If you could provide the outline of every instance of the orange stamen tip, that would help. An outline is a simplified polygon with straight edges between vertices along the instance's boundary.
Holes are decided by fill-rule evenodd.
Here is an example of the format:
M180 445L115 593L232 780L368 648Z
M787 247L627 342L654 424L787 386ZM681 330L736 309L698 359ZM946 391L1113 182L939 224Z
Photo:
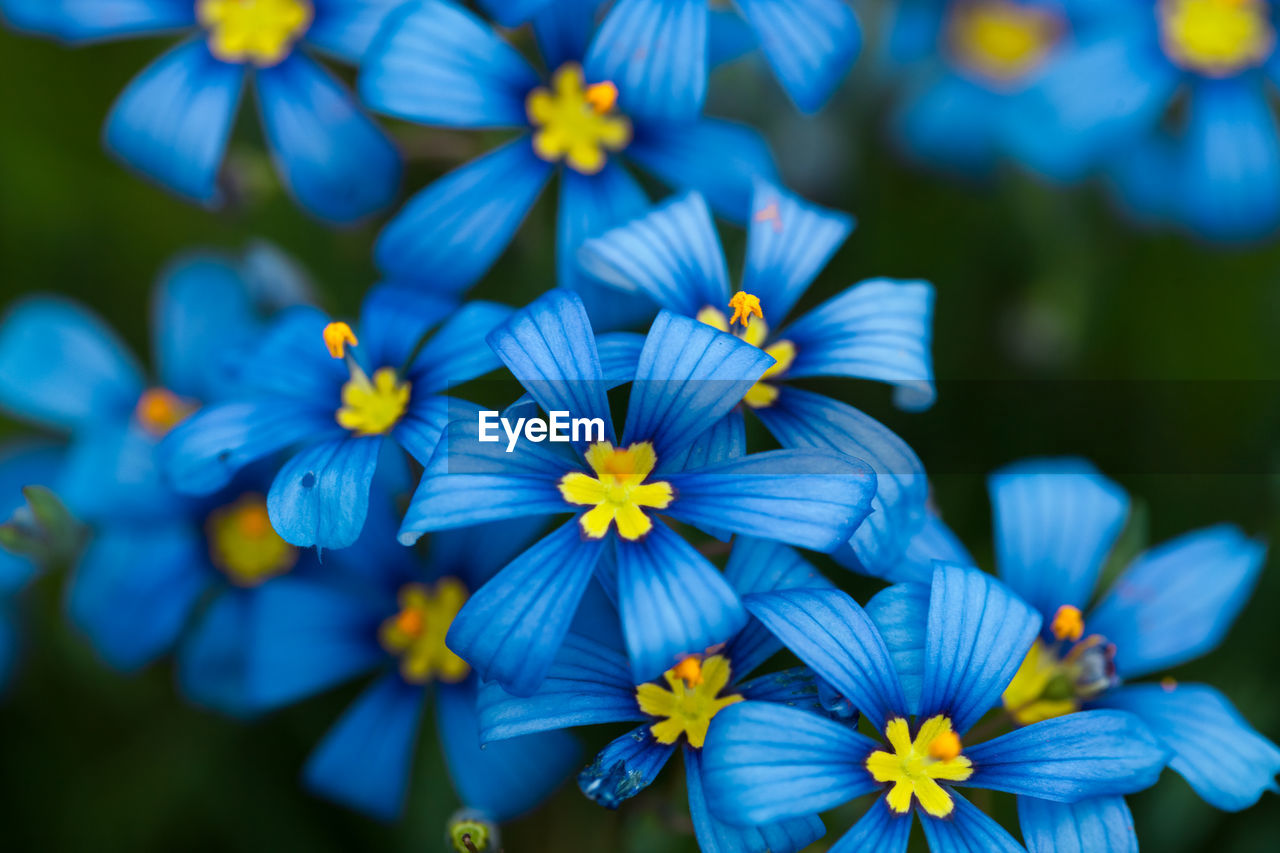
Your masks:
M597 114L605 114L613 110L617 103L618 97L618 90L615 84L609 80L588 86L585 91L585 100Z
M775 232L782 232L782 222L779 207L776 201L770 203L766 206L755 213L753 218L755 222L763 223L772 221Z
M929 752L930 756L940 761L946 761L957 758L961 754L962 748L962 742L959 736L953 731L946 731L939 734L929 745Z
M336 359L345 358L345 347L350 346L358 346L358 339L349 325L344 322L330 322L323 331L323 338L326 346L331 356Z
M700 660L695 657L688 657L681 661L674 669L675 674L685 682L687 686L694 687L702 683L702 669Z
M404 609L396 616L396 627L403 633L410 636L416 636L420 634L424 626L424 620L421 612L415 609Z
M1077 641L1084 635L1084 621L1081 611L1076 607L1069 605L1063 605L1058 608L1051 623L1050 630L1056 639L1063 640Z
M154 435L163 436L193 412L194 407L172 392L163 388L152 388L144 391L140 396L135 408L135 415L140 425L148 432Z
M239 513L238 522L242 533L248 538L257 539L262 537L273 530L266 505L256 501L252 503L246 502Z
M730 327L739 322L744 328L748 327L752 316L763 320L763 314L760 299L756 296L741 290L732 296L727 306L734 310L729 322Z

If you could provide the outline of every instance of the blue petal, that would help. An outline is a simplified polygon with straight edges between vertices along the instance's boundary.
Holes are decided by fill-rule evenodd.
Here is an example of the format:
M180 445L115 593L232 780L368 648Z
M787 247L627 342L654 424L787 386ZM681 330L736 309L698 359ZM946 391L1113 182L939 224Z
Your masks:
M479 6L504 27L516 27L528 21L532 16L551 5L551 0L477 0Z
M1215 807L1230 811L1238 811L1253 805L1265 791L1278 791L1275 776L1280 770L1280 749L1250 726L1226 698L1214 688L1197 684L1180 684L1170 689L1162 685L1135 685L1109 691L1099 698L1098 704L1133 712L1173 754L1168 766L1183 776L1197 793Z
M636 683L632 677L629 663L623 654L582 635L571 632L565 638L545 679L532 696L514 697L493 681L484 683L480 691L478 706L481 739L486 743L538 732L584 725L646 720L636 701Z
M846 214L812 205L781 187L764 179L753 182L752 211L742 289L759 297L770 327L779 328L788 314L835 252L845 241L854 227L854 218Z
M0 405L16 416L65 429L87 427L108 418L129 416L144 385L139 367L114 333L94 315L72 303L53 298L41 297L21 302L9 311L0 330Z
M640 122L689 122L699 115L706 96L708 48L708 3L703 0L618 0L597 31L583 64L588 81L611 81L618 87L620 111Z
M666 455L675 453L692 443L713 422L729 413L774 360L754 346L693 319L662 311L651 326L638 362L623 438L624 445L639 441L652 441L660 465Z
M710 812L704 791L703 776L703 759L700 751L685 745L684 753L690 814L701 853L754 853L763 849L775 853L796 853L821 837L825 831L822 822L815 814L756 827L732 826L720 820Z
M605 438L612 443L615 434L600 359L596 349L592 327L582 300L568 290L556 289L545 294L514 315L491 333L488 340L491 347L546 413L567 412L572 418L598 418L605 424Z
M880 591L868 601L864 612L870 617L884 642L903 690L907 703L904 709L911 714L918 714L925 668L925 638L929 607L930 587L922 583L900 583Z
M394 144L356 104L351 94L331 75L309 57L295 53L278 66L259 70L256 77L264 129L277 167L290 190L304 208L320 218L337 223L353 222L389 205L398 191L401 173L401 158Z
M906 853L913 821L911 814L898 814L888 807L886 797L879 797L852 828L830 848L829 853L859 853L870 850L876 853Z
M133 526L118 525L99 532L85 552L72 577L67 593L68 618L87 636L100 656L112 667L128 671L143 667L169 650L177 640L199 598L213 580L199 534L184 524Z
M1091 599L1099 573L1127 518L1130 503L1123 489L1100 474L1089 462L1076 459L1033 459L1007 466L990 476L988 483L993 509L997 559L1000 576L1011 589L1050 620L1061 604L1083 609Z
M714 210L731 221L742 222L750 215L752 183L757 177L772 181L778 180L773 158L763 137L755 130L740 124L717 119L703 119L694 124L636 125L634 140L627 150L627 155L676 190L688 189L700 191Z
M997 156L999 119L1006 108L1006 97L968 79L946 71L931 71L911 80L911 86L900 96L898 105L890 118L891 135L897 147L913 159L954 172L984 174L991 169Z
M752 29L735 9L714 7L710 11L708 42L709 42L709 64L712 71L722 65L737 60L758 47L758 42Z
M756 32L762 50L786 91L802 112L813 113L821 108L848 74L861 48L861 30L850 6L842 0L812 0L799 4L785 0L737 0L737 4Z
M185 0L59 0L5 0L0 5L0 11L17 27L28 28L69 41L92 40L152 34L196 25L195 5Z
M427 544L427 562L437 574L457 576L472 589L479 588L547 531L547 521L541 517L509 520L438 532L429 537ZM393 535L386 539L385 546L407 554L413 553L397 543Z
M864 767L867 755L877 748L877 743L846 726L812 713L765 702L741 702L721 710L712 721L703 753L703 787L712 813L735 825L757 825L816 814L872 791L878 787Z
M953 812L944 819L932 818L921 810L920 816L930 853L1023 853L1023 849L1009 833L994 820L972 804L957 792L951 791L951 795L955 806Z
M812 450L779 450L747 456L684 473L665 475L677 495L666 513L701 528L758 536L827 553L844 543L869 513L877 481L871 468L861 461L832 452Z
M495 681L512 694L531 696L549 673L606 541L582 539L577 519L570 520L523 553L479 590L474 593L452 623L447 636L447 646L470 663L484 681Z
M1086 619L1089 632L1101 634L1116 646L1115 664L1121 676L1128 679L1193 659L1215 648L1251 595L1265 559L1266 546L1248 538L1235 526L1219 525L1179 536L1140 555L1125 571Z
M178 682L185 696L196 704L235 716L244 715L252 711L247 688L247 655L249 651L251 616L250 594L235 590L223 592L209 603L179 647L177 657Z
M239 101L245 73L244 65L223 63L212 56L203 38L184 43L165 54L131 82L112 107L103 133L107 149L126 165L175 192L201 202L217 202L219 195L216 180Z
M384 676L360 695L325 736L309 759L304 770L305 785L314 793L384 820L391 820L400 815L403 809L425 696L423 687L405 684L396 673Z
M282 468L272 484L266 501L272 525L284 540L299 547L344 548L354 543L363 527L368 508L369 491L383 440L381 436L338 438L311 446L299 452Z
M501 365L499 358L486 343L487 335L512 316L513 310L505 305L477 300L468 302L454 311L448 321L434 334L423 348L409 375L415 389L437 391L459 385L498 369Z
M802 666L760 676L737 684L733 689L747 700L773 702L826 715L826 711L818 677L807 667ZM738 669L734 660L734 678L740 678L744 673Z
M473 13L453 3L429 0L407 5L388 18L362 64L359 86L363 101L375 110L426 124L476 128L526 126L525 97L539 83L537 75L519 53Z
M786 374L791 377L822 376L845 376L880 380L896 385L895 401L904 408L919 410L931 405L935 397L931 351L934 290L931 284L917 281L909 282L878 279L859 283L819 306L776 335L794 342L797 356Z
M614 809L649 786L663 768L674 751L676 745L658 743L650 731L651 725L647 723L611 741L579 775L578 784L583 794L604 807Z
M358 64L364 57L380 28L391 12L404 5L403 0L312 0L314 11L313 19L306 33L306 42L353 64Z
M569 733L553 731L481 745L479 734L474 683L470 682L460 685L440 685L437 703L438 728L448 770L463 806L476 809L498 821L505 821L533 809L564 781L581 760L581 748Z
M964 565L976 565L975 561L954 534L933 510L926 508L925 520L922 527L910 541L902 560L894 570L890 579L899 582L915 582L927 585L931 583L935 561Z
M689 445L674 454L666 456L656 468L657 475L697 469L746 455L746 425L741 409L735 409L715 422ZM709 533L726 542L732 534L708 528Z
M604 283L625 291L643 294L661 307L679 314L694 316L705 306L726 307L730 296L726 263L710 212L702 196L693 191L667 202L642 217L586 242L578 253L579 264L586 273Z
M1084 711L1042 721L965 749L965 754L973 762L974 772L963 784L1062 802L1072 802L1091 797L1133 793L1154 785L1170 754L1136 715L1114 711Z
M848 568L885 579L900 579L897 573L909 543L924 523L928 486L922 462L905 442L885 426L851 406L816 393L783 386L774 405L753 410L784 447L832 450L863 461L875 469L877 485L869 516L854 532L847 549L843 547L834 556Z
M579 268L578 254L583 242L642 214L649 206L648 196L624 167L615 160L608 162L599 174L587 176L570 169L561 170L559 205L557 215L557 281L559 285L577 291L583 299L595 327L603 331L637 327L653 315L653 309L648 300L597 286L585 279Z
M166 522L192 510L191 503L176 496L168 484L158 463L155 437L131 421L111 421L81 433L68 449L56 485L57 494L73 515L85 523L154 520Z
M388 657L377 641L380 622L395 612L394 589L387 589L383 595L372 595L370 590L349 588L290 576L272 581L258 590L254 596L248 674L249 697L255 707L267 709L296 702L374 668Z
M762 622L783 644L864 715L878 731L890 718L903 716L907 709L907 703L888 649L871 619L845 592L832 589L791 589L744 596L744 603L751 614Z
M536 157L527 136L522 136L443 176L411 199L381 233L375 246L375 259L380 271L413 281L421 281L435 291L458 291L470 287L487 271L509 242L550 176L551 164Z
M978 570L948 565L936 566L932 582L920 710L921 718L943 713L950 717L957 732L963 734L996 703L1036 638L1042 617L992 576Z
M902 0L889 9L889 16L884 26L885 31L882 60L891 66L916 62L932 54L936 47L938 38L946 18L946 9L932 0Z
M541 0L541 8L537 10L532 25L539 50L547 68L556 69L567 62L581 62L586 52L591 35L594 30L598 11L604 4L604 0ZM509 3L521 3L525 0L500 0ZM539 0L527 0L531 5ZM492 3L499 0L481 0Z
M408 369L411 356L418 352L422 340L436 326L460 310L459 301L452 295L444 295L397 283L377 284L369 290L362 303L357 333L359 344L354 349L354 355L368 373L385 366ZM412 366L419 368L426 366L420 356ZM415 372L414 391L418 390L419 383Z
M596 335L596 344L605 382L610 389L634 381L636 370L644 344L644 335L627 332L609 332Z
M1073 804L1056 803L1034 797L1024 796L1017 798L1019 822L1028 853L1138 853L1139 848L1132 817L1122 796L1110 796L1086 799Z
M246 367L242 383L256 396L307 400L336 410L340 404L340 389L349 378L349 370L343 360L332 358L323 340L323 331L331 320L326 314L310 306L296 306L280 313L245 357ZM361 355L358 346L354 354Z
M688 655L702 653L729 640L746 624L747 616L738 598L721 573L678 534L660 521L641 540L617 542L619 609L635 684L656 678Z

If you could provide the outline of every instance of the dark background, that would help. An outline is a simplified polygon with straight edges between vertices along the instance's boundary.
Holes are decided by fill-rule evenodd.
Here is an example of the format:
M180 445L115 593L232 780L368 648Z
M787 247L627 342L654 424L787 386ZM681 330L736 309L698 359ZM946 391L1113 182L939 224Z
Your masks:
M1135 494L1137 510L1111 571L1143 544L1223 520L1275 541L1280 363L1280 243L1213 249L1176 234L1136 231L1111 211L1099 190L1051 188L1009 171L983 181L958 181L912 167L891 154L880 131L887 92L872 79L865 59L831 106L816 120L798 117L765 72L749 61L720 71L713 82L710 113L744 118L768 131L786 180L815 201L853 212L860 226L800 307L810 306L864 277L927 278L938 290L935 349L941 402L921 416L894 411L886 388L870 383L830 383L824 389L884 419L916 448L934 478L937 505L983 566L992 567L985 471L1026 455L1072 453L1090 457ZM227 721L181 702L167 661L136 677L111 673L61 620L61 573L41 578L25 599L25 659L0 708L0 832L8 849L128 851L306 849L443 850L443 823L456 806L426 720L409 807L399 824L381 825L305 794L297 782L305 755L360 686L356 684L252 724ZM205 246L238 252L256 237L273 241L311 270L325 307L349 315L375 277L369 247L383 219L337 232L308 219L281 192L262 151L251 109L245 108L228 162L240 202L218 213L187 205L122 171L99 148L100 125L115 95L163 46L145 40L72 50L0 31L0 281L5 306L27 292L56 290L84 300L146 354L148 294L157 271L177 252ZM654 786L614 815L587 802L570 784L539 814L505 828L507 851L695 851L677 758ZM1203 804L1176 775L1167 771L1159 787L1130 799L1145 851L1272 851L1280 837L1280 801L1270 793L1250 811L1230 816ZM1272 565L1226 643L1213 655L1171 674L1220 686L1262 733L1280 740L1275 617L1280 578ZM519 305L553 284L554 195L546 193L513 245L475 294ZM411 190L493 144L491 138L397 126L394 131L411 161L406 187ZM861 801L827 817L830 844L866 805ZM878 587L821 562L862 601ZM731 269L740 267L745 235L722 228ZM1010 819L1011 798L977 794L979 803ZM587 732L592 747L615 732Z

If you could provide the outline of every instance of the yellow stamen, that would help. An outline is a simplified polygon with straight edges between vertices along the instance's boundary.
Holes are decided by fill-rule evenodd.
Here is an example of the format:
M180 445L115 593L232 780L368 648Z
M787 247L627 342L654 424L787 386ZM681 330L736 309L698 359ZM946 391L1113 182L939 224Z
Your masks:
M349 325L344 322L330 322L322 331L324 342L331 356L337 360L345 357L347 346L358 346L358 339Z
M573 471L561 479L558 488L569 504L594 506L580 517L581 528L588 538L598 539L605 536L611 524L616 522L619 535L628 540L638 540L652 529L653 522L641 508L665 509L675 496L668 482L644 483L656 464L656 455L650 442L637 442L624 450L616 448L608 442L599 442L590 446L584 456L596 476Z
M728 304L733 313L729 320L729 326L739 323L745 328L749 328L751 317L754 316L763 321L763 315L760 301L758 297L740 290L732 296Z
M313 15L311 0L196 0L197 21L208 31L208 47L216 58L228 63L250 63L259 67L269 67L279 64L289 55L295 43L304 36L312 23Z
M950 19L948 36L951 49L959 65L997 83L1010 83L1024 78L1042 64L1060 37L1062 26L1060 16L1046 9L1000 0L974 0L958 4Z
M1262 0L1161 0L1159 7L1160 34L1162 47L1167 56L1180 67L1212 77L1227 77L1262 64L1271 54L1275 45L1275 31L1270 19L1270 5Z
M1074 665L1064 663L1038 639L1027 654L1015 675L1003 693L1002 701L1007 713L1019 724L1026 725L1064 715L1080 710L1081 702L1074 687L1077 676Z
M1084 635L1084 622L1080 609L1070 605L1062 605L1057 610L1052 620L1050 630L1054 637L1060 641L1067 640L1074 642L1079 640Z
M144 391L140 396L135 407L135 420L149 434L157 438L167 435L172 429L196 411L198 407L194 402L186 400L164 388L152 388Z
M884 732L893 752L878 750L871 753L866 760L866 768L877 782L893 784L886 798L889 808L903 815L909 811L913 794L928 814L942 819L953 811L954 803L950 794L937 780L957 782L967 780L973 773L972 762L960 753L961 744L948 717L939 715L925 720L912 741L907 720L900 718L890 720Z
M354 362L351 366L351 377L342 389L342 407L336 412L335 419L339 425L359 435L376 435L388 433L399 421L407 409L411 395L411 383L400 380L395 369L390 367L379 368L370 379Z
M465 586L457 578L445 577L430 586L414 583L401 588L398 599L400 610L383 622L379 630L379 641L388 652L399 657L401 676L409 683L422 684L434 679L450 683L462 682L470 672L470 666L446 647L445 638L452 622L468 598Z
M631 142L632 130L629 119L616 113L617 90L613 83L607 81L586 87L582 69L577 64L569 63L560 67L553 76L550 88L537 87L526 97L526 113L534 129L532 144L536 155L549 162L563 161L570 167L583 174L597 174L604 168L608 153L623 150Z
M271 525L265 501L260 495L243 495L237 502L213 511L207 519L207 538L212 562L235 584L251 588L289 571L297 562L297 550L280 538Z
M661 718L649 728L655 738L662 744L675 744L681 735L685 735L691 747L702 748L712 718L723 708L743 700L742 695L734 694L723 697L717 696L729 683L731 671L728 659L719 655L714 655L698 664L698 679L691 683L681 671L689 672L688 662L697 658L687 658L676 667L669 670L663 676L666 687L656 683L643 684L637 688L636 699L642 711L652 717Z

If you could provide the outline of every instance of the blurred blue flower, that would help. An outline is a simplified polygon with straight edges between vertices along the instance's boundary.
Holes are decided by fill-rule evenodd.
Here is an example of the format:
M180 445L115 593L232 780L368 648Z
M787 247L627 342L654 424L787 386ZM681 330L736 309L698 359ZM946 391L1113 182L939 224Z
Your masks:
M590 579L599 574L616 593L634 684L655 678L686 654L699 653L740 629L747 620L738 598L716 568L655 513L721 535L740 533L823 551L841 546L869 511L876 480L865 462L830 451L805 449L743 455L744 434L724 427L724 418L773 361L759 349L689 318L661 312L635 356L617 373L615 347L598 348L583 302L574 293L555 289L516 314L489 337L491 346L544 412L598 420L600 436L582 436L573 444L482 442L476 417L451 423L427 468L401 526L401 541L411 542L424 532L519 517L572 514L572 518L514 560L471 598L450 629L449 644L485 678L520 696L532 693L547 675ZM622 441L617 440L606 390L634 379Z
M706 64L683 28L692 13L667 8L671 3L626 1L616 5L591 38L591 25L598 0L559 0L534 16L533 30L552 77L546 82L510 44L469 11L444 0L414 1L390 17L369 52L360 75L360 94L375 110L429 125L477 129L518 128L519 137L441 178L413 198L380 235L374 258L385 275L436 289L459 290L473 285L502 252L554 171L560 173L557 238L557 282L582 293L598 328L616 328L637 321L644 305L582 285L573 254L583 240L642 213L649 205L644 191L621 163L624 157L673 186L698 188L721 214L741 220L747 214L751 178L776 174L762 137L748 127L700 116L706 88Z
M1142 790L1155 782L1169 755L1135 715L1115 710L1084 711L1042 721L975 745L961 740L998 700L1040 630L1041 616L997 581L977 569L938 564L930 586L910 583L884 589L864 610L842 591L805 589L755 594L745 597L747 609L833 689L847 699L885 738L880 741L814 714L769 703L745 702L728 707L713 720L704 751L704 780L711 811L733 824L760 824L823 811L870 792L884 792L836 847L842 850L906 851L914 805L932 850L1021 851L1022 847L998 824L954 790L959 785L1015 793L1021 799L1057 803Z
M492 371L500 362L485 344L485 336L511 313L507 307L477 300L461 307L452 299L392 286L378 286L366 296L357 328L330 320L320 310L301 306L281 315L263 335L239 354L243 381L229 401L203 409L172 431L162 449L164 467L178 491L201 496L222 489L245 465L292 448L299 448L274 477L267 500L272 525L288 543L301 547L346 548L357 540L365 521L371 484L383 452L397 446L425 465L446 423L470 405L442 394L449 387Z
M527 523L451 531L431 537L426 563L395 541L395 516L388 501L375 501L374 511L356 547L331 554L328 561L341 569L324 578L289 577L265 587L255 603L250 634L250 690L255 705L270 708L292 703L364 674L379 673L317 746L303 771L306 785L315 793L383 819L393 819L402 813L419 729L430 685L434 683L436 721L446 766L461 801L495 820L505 820L533 808L569 775L580 760L580 747L564 732L539 733L481 747L476 708L477 677L443 643L451 621L468 596L538 532Z
M131 82L111 110L104 133L105 146L127 166L179 194L203 203L219 202L217 179L246 79L255 81L264 133L281 177L300 205L319 218L336 222L354 221L389 204L398 188L402 164L394 145L358 107L344 85L298 47L305 45L352 64L359 62L383 18L403 0L90 0L0 0L0 11L13 26L74 43L190 31L196 34L171 50Z
M841 562L871 574L891 578L907 544L923 523L928 488L921 462L907 444L879 422L833 398L785 385L787 379L826 376L866 378L893 383L899 405L924 408L934 400L933 371L930 353L934 290L928 283L878 279L855 285L784 327L785 318L853 228L852 217L810 205L773 184L758 179L753 191L746 263L740 291L732 295L723 251L704 198L695 191L668 202L641 218L587 241L578 253L583 270L600 283L643 295L665 309L692 317L754 345L776 359L742 401L784 446L834 449L865 460L876 469L879 482L871 516L836 555ZM724 428L742 431L743 407L734 407Z
M592 635L569 633L546 680L530 698L513 697L493 682L483 685L479 699L481 738L486 743L504 743L506 738L575 726L622 722L643 723L609 743L578 777L583 794L611 809L650 785L678 747L683 743L690 814L703 852L768 850L777 853L794 853L821 836L824 828L815 814L758 828L727 825L709 812L703 790L702 749L708 726L716 715L731 704L745 700L775 702L822 712L818 685L809 671L799 668L742 680L781 649L781 644L755 619L702 654L689 656L664 674L661 682L636 685L619 640L598 629ZM831 589L830 584L793 550L766 540L738 538L724 573L728 582L738 594L793 588Z

